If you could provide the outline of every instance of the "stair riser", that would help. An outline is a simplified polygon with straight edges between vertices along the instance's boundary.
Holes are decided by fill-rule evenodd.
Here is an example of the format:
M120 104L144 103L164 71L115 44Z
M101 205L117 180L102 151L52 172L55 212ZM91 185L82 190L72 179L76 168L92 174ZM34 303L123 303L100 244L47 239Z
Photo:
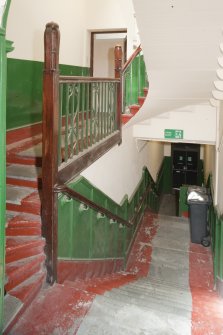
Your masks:
M41 234L41 227L7 227L6 230L6 236L40 236Z
M12 164L16 164L29 165L33 165L39 167L43 166L42 165L42 158L30 158L11 155L7 155L7 163Z
M9 263L22 259L33 256L41 254L43 251L44 243L40 243L42 244L36 246L32 246L28 245L29 246L23 246L14 250L10 250L8 253L6 249L6 264Z
M17 186L35 188L33 189L41 188L42 184L41 186L41 179L35 180L31 181L33 180L16 179L16 178L7 177L6 181L7 183L8 184Z
M33 283L32 287L27 287L27 290L24 290L21 295L19 292L11 292L10 294L14 296L23 302L23 306L15 316L13 320L7 327L4 331L4 335L9 335L11 334L10 331L20 318L20 317L24 312L27 308L32 302L39 292L45 281L45 273L42 273L41 275L35 283Z
M40 204L30 203L28 204L24 203L20 205L8 203L6 205L6 209L10 211L14 211L24 213L24 212L27 213L36 215L40 215Z
M41 259L37 261L33 264L28 264L20 269L20 270L10 274L7 274L8 280L7 285L6 283L5 288L6 292L8 292L36 273L40 271L43 265L43 262L45 258L43 255L42 259Z
M135 115L136 113L137 115L138 110L139 112L140 106L130 106L130 110L131 114Z
M146 97L140 97L138 98L138 102L140 106L140 107L144 104L145 98Z

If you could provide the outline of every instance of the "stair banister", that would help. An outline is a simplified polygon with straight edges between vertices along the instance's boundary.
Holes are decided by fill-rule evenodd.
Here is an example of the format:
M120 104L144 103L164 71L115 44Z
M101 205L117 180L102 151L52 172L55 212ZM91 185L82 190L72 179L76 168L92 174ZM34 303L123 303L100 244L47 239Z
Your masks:
M130 227L134 225L138 215L139 214L146 199L148 195L151 190L151 186L149 185L145 190L143 194L140 199L139 205L135 208L135 212L131 218L132 219L126 220L124 219L118 215L117 215L113 213L109 210L101 206L90 200L81 194L72 189L64 184L61 185L57 185L54 189L55 193L62 193L73 199L75 199L101 213L105 215L109 218L114 220L121 224L126 225L124 226Z
M122 101L121 80L112 78L101 78L69 76L63 76L59 74L59 49L60 37L59 26L52 22L47 24L44 36L44 45L45 49L44 56L43 91L43 134L42 167L42 217L43 235L46 240L46 245L45 249L46 255L47 281L51 284L57 280L58 214L58 195L54 191L56 185L63 183L67 183L78 175L82 171L114 146L121 143L121 115Z
M141 45L139 45L133 53L125 63L122 68L121 75L122 79L123 93L123 113L125 113L129 106L134 104L138 104L138 97L143 96L144 94L143 89L148 87L148 83L145 65L143 58Z

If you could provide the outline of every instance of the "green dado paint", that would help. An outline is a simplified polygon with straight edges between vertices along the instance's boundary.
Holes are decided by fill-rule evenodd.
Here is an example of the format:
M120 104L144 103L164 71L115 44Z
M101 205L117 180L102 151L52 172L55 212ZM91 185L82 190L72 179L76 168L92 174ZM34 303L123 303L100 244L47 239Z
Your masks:
M43 67L43 62L8 58L7 69L7 99L6 122L7 129L15 128L41 121L42 117L42 89ZM66 65L60 64L60 73L64 75L85 76L89 76L89 68L76 66Z
M131 245L132 240L138 224L141 219L145 209L148 206L157 212L158 207L158 197L153 189L155 185L148 171L144 168L142 178L133 195L129 201L126 196L124 200L120 205L116 203L99 190L91 185L85 178L81 177L70 183L69 187L73 189L89 199L125 219L129 220L134 215L136 207L141 202L141 197L148 185L151 185L151 190L140 211L135 225L130 228L123 226L117 222L112 220L75 200L69 199L63 195L59 195L59 203L58 210L59 214L58 227L58 257L61 259L71 260L84 259L99 259L120 258L125 259Z

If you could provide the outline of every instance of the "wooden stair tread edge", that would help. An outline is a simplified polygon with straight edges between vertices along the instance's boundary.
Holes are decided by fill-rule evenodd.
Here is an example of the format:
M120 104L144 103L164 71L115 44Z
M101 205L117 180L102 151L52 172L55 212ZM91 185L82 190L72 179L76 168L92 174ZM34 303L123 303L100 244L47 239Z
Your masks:
M43 266L45 259L45 253L44 255L43 253L36 256L34 256L21 260L16 261L12 263L10 263L6 265L6 269L7 281L5 285L5 289L8 293L9 292L17 286L19 285L33 275L38 272L43 268Z
M45 244L45 239L43 238L38 237L34 236L26 236L24 237L19 236L15 237L7 237L6 242L6 262L7 264L15 261L29 257L40 254L43 252Z
M23 282L15 288L10 291L10 295L14 296L24 302L29 298L31 293L33 292L33 295L36 289L41 287L43 283L45 276L46 276L45 271L41 270Z
M24 213L14 212L14 216L12 212L10 212L11 216L10 216L6 219L6 223L7 227L32 227L41 226L41 219L39 215L37 215L29 213Z

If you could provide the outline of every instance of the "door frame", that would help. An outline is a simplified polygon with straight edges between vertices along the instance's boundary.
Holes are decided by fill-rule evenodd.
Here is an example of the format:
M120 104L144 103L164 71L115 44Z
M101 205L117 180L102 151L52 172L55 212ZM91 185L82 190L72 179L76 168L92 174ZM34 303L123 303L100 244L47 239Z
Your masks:
M93 76L94 56L94 47L95 35L98 34L114 34L126 33L127 35L127 29L125 28L121 29L111 29L105 30L92 30L90 33L90 76ZM126 56L127 50L127 42L126 40L125 45L123 52L124 53L123 56L125 60L127 56L127 54Z

